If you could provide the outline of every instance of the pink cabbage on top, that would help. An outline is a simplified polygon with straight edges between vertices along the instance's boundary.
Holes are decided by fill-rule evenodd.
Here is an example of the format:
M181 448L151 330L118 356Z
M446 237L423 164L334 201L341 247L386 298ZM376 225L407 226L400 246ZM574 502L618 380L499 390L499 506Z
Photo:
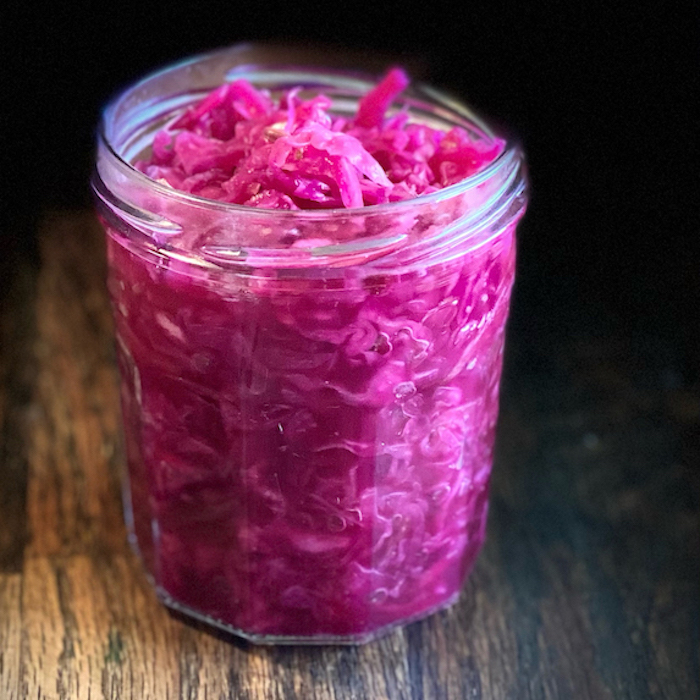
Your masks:
M503 150L502 140L477 140L459 126L447 132L410 121L406 110L386 118L388 107L410 82L404 71L395 67L360 101L356 117L351 120L330 113L331 100L322 94L306 100L299 98L299 87L285 92L277 105L268 93L241 79L221 86L155 136L150 159L137 162L136 167L153 179L163 181L176 189L211 199L270 209L353 208L413 198L458 182L489 164Z

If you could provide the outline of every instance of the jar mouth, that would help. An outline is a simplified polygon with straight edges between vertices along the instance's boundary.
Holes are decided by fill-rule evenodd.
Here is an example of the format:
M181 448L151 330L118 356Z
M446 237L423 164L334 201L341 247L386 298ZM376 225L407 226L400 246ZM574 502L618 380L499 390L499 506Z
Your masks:
M327 207L316 209L289 210L258 207L211 199L179 190L151 178L139 170L131 163L120 155L111 144L104 131L104 123L98 127L98 139L122 168L129 172L136 182L148 187L154 192L184 204L188 203L225 212L234 212L238 215L259 216L261 212L281 220L306 218L310 220L325 219L339 216L393 213L419 205L433 203L452 198L491 179L499 171L520 157L517 151L518 147L506 138L504 149L484 168L456 183L443 187L436 191L403 200L366 205L359 207Z
M376 84L376 77L365 73L336 70L314 65L238 63L242 46L236 46L187 59L152 73L122 92L105 107L97 132L98 157L92 184L99 201L125 212L137 229L152 234L157 247L167 241L174 250L178 249L177 236L182 230L182 223L164 213L150 210L146 203L158 200L168 203L168 210L194 211L225 219L233 217L242 222L253 223L264 219L280 227L364 218L378 219L403 216L417 210L435 207L492 183L487 200L467 214L471 222L488 217L494 201L510 199L509 192L524 190L523 157L519 146L510 138L504 138L504 148L487 166L454 184L409 199L351 208L346 207L292 210L263 208L210 199L179 190L149 177L132 165L149 146L155 132L192 104L223 83L243 78L256 86L281 92L298 85L315 93L328 95L333 102L332 113L342 113L342 104L357 100ZM414 121L433 122L441 129L459 126L490 142L497 137L487 124L466 105L443 92L422 83L412 83L392 105L391 112L406 108ZM396 247L405 236L377 234L300 249L269 245L259 255L271 263L279 257L292 267L307 266L302 261L311 256L318 265L319 257L340 259ZM249 253L254 247L232 245L228 255L219 255L214 265L241 261L241 246ZM139 189L149 196L130 196ZM195 76L194 85L187 85L187 79ZM179 250L189 256L193 250Z

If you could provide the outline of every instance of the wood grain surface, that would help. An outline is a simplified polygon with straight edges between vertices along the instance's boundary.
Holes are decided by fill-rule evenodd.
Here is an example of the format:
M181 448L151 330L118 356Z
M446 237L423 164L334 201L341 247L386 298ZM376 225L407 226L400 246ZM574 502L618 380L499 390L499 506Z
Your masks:
M700 394L697 374L687 373L671 348L621 332L603 335L585 331L547 335L537 344L525 329L524 309L515 304L505 376L487 544L457 606L362 647L255 647L171 615L158 602L127 542L120 501L120 473L124 460L120 434L117 383L101 233L92 213L79 212L48 215L40 225L37 253L23 249L3 263L0 325L0 700L85 699L402 699L694 700L700 697L698 681L698 465L700 461Z

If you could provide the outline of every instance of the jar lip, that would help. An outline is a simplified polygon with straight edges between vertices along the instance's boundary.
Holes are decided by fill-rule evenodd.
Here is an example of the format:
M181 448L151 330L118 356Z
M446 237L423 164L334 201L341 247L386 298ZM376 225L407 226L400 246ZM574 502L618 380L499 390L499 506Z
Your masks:
M222 213L228 212L243 216L270 216L281 221L305 219L311 221L331 218L363 215L399 213L403 210L422 205L428 205L452 198L491 179L494 175L514 159L519 159L519 146L506 138L503 150L488 166L458 182L433 192L402 200L349 208L343 207L334 207L315 209L279 209L258 207L211 199L176 189L151 178L137 169L130 162L119 155L100 129L98 137L110 154L139 183L175 202L193 205Z
M102 113L97 130L97 138L123 173L141 185L173 202L221 213L234 213L238 216L269 216L280 222L304 219L310 221L365 215L399 214L404 210L439 202L459 195L489 180L500 170L514 161L523 160L519 144L509 136L500 137L504 142L504 148L486 167L459 181L430 193L402 200L349 208L341 207L314 209L288 210L256 207L211 199L179 190L151 178L137 169L129 160L121 155L108 136L107 127L110 114L133 93L158 77L202 62L229 52L231 48L201 54L167 66L151 73L122 91L107 104ZM412 82L407 91L408 96L396 100L409 107L420 105L437 108L453 119L457 118L482 132L489 140L497 137L485 121L459 100L422 82ZM376 83L376 76L358 71L340 70L313 65L252 64L248 63L232 67L225 75L226 81L253 75L313 75L331 77L344 77L367 89Z

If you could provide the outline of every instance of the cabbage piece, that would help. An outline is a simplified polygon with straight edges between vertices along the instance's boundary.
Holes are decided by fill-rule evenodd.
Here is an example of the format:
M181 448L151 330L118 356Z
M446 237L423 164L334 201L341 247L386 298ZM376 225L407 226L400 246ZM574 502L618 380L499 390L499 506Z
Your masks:
M405 72L399 68L393 68L377 86L360 101L358 112L355 122L357 126L369 128L381 126L386 110L396 96L406 88L410 82Z
M228 140L233 136L236 124L241 120L251 121L269 114L272 104L268 96L257 90L245 80L238 80L230 84L223 85L212 92L195 107L188 110L172 125L172 129L182 129L220 140Z

